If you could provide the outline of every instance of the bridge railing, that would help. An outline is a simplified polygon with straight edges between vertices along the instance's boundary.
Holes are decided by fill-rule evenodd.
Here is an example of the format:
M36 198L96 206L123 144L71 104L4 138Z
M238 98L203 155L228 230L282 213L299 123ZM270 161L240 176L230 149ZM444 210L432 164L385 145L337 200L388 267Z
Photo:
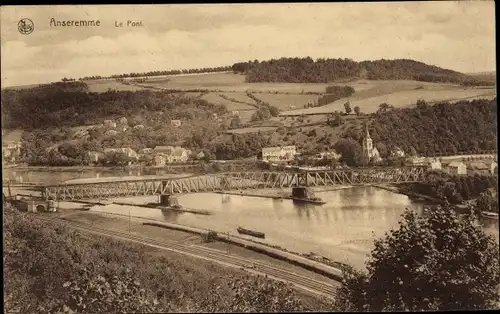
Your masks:
M309 186L328 185L384 183L401 182L409 182L420 181L426 168L417 166L413 167L408 166L399 168L389 167L348 169L295 172L281 172L277 171L229 172L179 178L162 178L84 183L63 184L43 187L45 197L55 199L72 199L148 195L168 193L170 194L179 193L204 192L222 190L270 188L289 188L295 186Z

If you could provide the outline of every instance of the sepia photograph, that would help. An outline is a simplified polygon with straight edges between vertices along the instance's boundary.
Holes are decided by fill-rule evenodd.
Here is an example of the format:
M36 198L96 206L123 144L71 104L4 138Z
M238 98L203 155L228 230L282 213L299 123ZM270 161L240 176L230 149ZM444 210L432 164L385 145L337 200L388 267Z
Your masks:
M1 103L4 313L40 314L113 313L395 312L499 310L500 284L495 5L494 1L450 1L107 5L22 5L0 6Z

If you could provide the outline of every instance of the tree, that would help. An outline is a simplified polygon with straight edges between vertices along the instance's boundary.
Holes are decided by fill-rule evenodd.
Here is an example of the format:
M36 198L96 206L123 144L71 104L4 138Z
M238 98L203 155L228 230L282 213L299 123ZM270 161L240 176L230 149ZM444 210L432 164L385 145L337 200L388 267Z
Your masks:
M357 166L362 165L367 163L367 161L363 159L363 154L362 147L359 143L354 140L350 138L341 139L335 143L334 147L335 151L342 155L341 161L349 166Z
M359 116L360 114L360 107L359 106L355 106L354 108L354 112L357 113L355 114Z
M338 292L336 303L340 310L357 311L414 311L437 310L441 311L489 309L497 306L500 298L497 288L500 283L500 272L498 250L498 245L492 237L485 234L481 226L476 223L476 217L471 210L461 218L448 203L419 215L413 211L407 210L399 223L399 227L375 242L375 247L367 264L367 273L347 268L344 272L344 280Z
M383 103L379 105L379 109L381 112L385 112L389 109L389 105L388 104L384 102L385 103Z
M232 129L236 129L240 127L241 125L241 121L239 117L235 117L231 120L230 127Z
M346 113L349 114L352 112L352 107L351 109L350 103L348 100L344 105Z

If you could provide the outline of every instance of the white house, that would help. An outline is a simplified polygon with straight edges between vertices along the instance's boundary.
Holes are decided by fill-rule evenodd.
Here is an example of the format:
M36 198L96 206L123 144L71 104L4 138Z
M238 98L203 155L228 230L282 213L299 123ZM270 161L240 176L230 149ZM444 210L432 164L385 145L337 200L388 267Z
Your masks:
M115 130L109 130L105 132L104 135L107 136L114 136L118 134L119 133Z
M165 155L161 154L156 154L154 157L153 162L155 166L165 166L166 164L167 159Z
M326 158L327 159L333 159L338 160L342 157L341 154L336 153L335 151L330 151L332 152L322 152L315 155L314 159L318 159L318 160Z
M87 154L88 160L93 163L97 163L101 155L99 152L93 151L88 151Z
M467 173L467 167L463 162L455 161L444 165L444 170L450 174L462 175L466 175Z
M104 127L109 128L115 128L116 126L116 122L115 122L111 120L104 120L103 125L104 123Z
M296 154L297 154L295 146L284 146L282 147L271 147L263 148L262 151L262 160L269 161L289 161L293 160Z
M171 125L174 127L178 127L182 125L180 124L182 124L180 120L171 120Z
M239 117L240 115L239 111L232 111L231 113L233 117Z
M129 147L126 147L122 148L108 148L104 149L104 152L105 154L110 153L121 153L127 156L128 157L134 158L138 158L138 154L132 149Z
M498 165L496 161L494 160L488 160L484 162L489 168L490 174L492 174L493 175L497 169Z
M405 153L401 148L397 147L395 147L391 152L391 156L400 157L405 157Z
M156 154L160 154L166 157L166 163L185 162L188 160L190 151L187 150L181 147L165 146L157 146L153 149Z
M442 165L440 160L436 158L432 159L429 159L427 162L428 167L432 170L440 170L442 169Z
M118 123L123 125L127 125L128 121L126 117L121 117L123 118L118 119Z
M407 159L409 163L415 166L420 165L425 165L426 161L427 163L427 158L425 157L412 157L408 159Z
M144 125L140 124L136 125L132 128L135 129L144 129Z

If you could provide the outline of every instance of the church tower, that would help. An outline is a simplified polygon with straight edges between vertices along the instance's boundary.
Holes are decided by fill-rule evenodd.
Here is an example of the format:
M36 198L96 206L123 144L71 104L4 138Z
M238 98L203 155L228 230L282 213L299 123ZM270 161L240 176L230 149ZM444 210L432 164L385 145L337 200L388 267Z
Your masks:
M368 158L369 161L373 156L373 143L368 130L368 124L365 124L365 136L362 143L363 149L363 155Z

